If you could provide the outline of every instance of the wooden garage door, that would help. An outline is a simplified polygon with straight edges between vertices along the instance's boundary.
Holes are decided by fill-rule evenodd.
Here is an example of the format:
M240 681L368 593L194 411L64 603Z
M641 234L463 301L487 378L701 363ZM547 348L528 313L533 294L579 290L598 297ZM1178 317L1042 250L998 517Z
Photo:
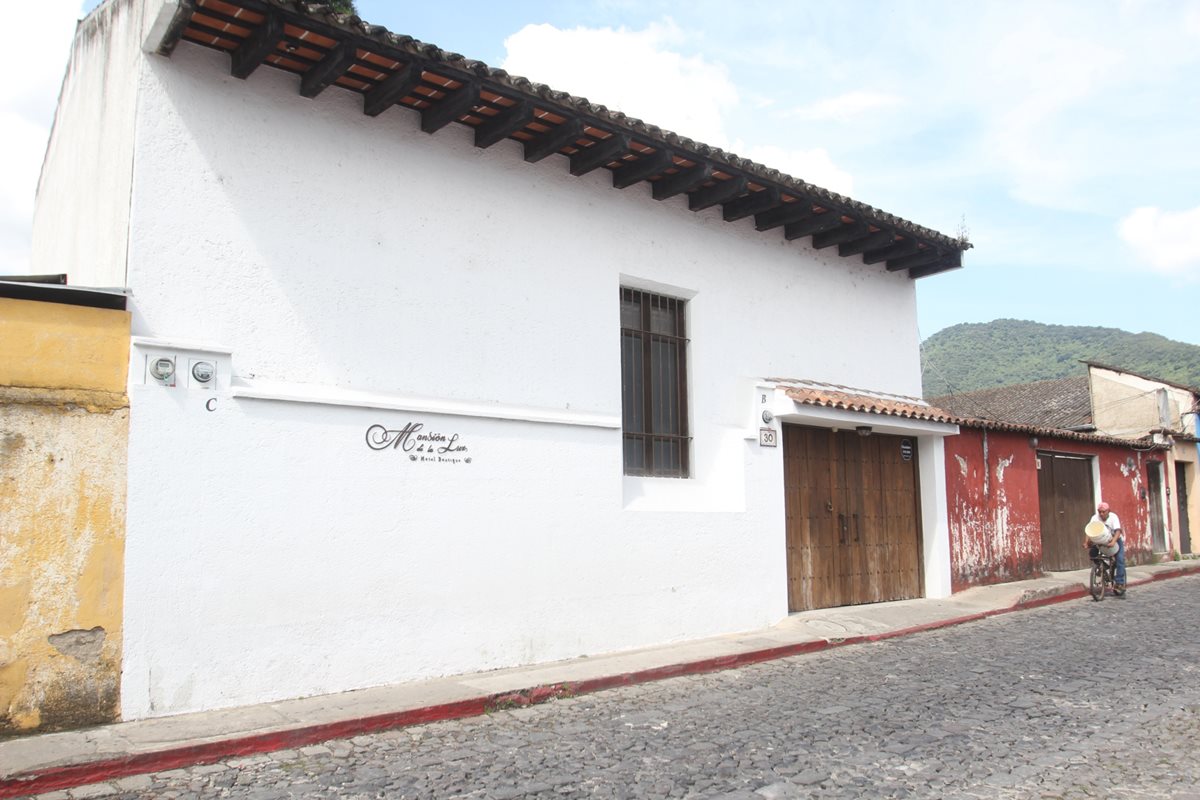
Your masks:
M1083 547L1083 528L1095 512L1091 458L1043 452L1038 452L1038 478L1043 570L1073 570L1088 567L1087 551Z
M921 565L916 440L876 434L864 438L852 432L784 425L784 444L789 606L792 611L920 597Z

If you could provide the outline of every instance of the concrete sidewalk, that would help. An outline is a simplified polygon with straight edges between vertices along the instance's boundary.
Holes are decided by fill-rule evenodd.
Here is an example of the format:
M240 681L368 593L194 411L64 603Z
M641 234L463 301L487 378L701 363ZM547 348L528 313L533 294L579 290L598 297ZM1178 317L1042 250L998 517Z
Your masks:
M911 600L797 613L767 629L633 651L247 707L113 724L81 731L47 734L0 741L0 799L65 788L132 775L214 762L227 757L272 751L426 722L463 717L669 677L728 668L832 647L880 640L967 622L998 614L1085 597L1088 571L1082 570L1031 580L971 589L944 600ZM1200 574L1200 559L1128 568L1130 587L1161 579Z

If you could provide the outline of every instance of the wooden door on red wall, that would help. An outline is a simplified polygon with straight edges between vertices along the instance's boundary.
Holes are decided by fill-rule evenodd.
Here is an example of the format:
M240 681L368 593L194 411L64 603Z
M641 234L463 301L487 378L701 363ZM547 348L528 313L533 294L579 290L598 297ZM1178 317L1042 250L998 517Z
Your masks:
M1167 541L1163 510L1163 485L1162 462L1150 461L1147 464L1147 486L1150 515L1150 527L1152 546L1153 551L1157 553L1166 552L1167 548Z
M1184 463L1176 462L1176 496L1178 507L1180 526L1180 549L1182 553L1191 553L1192 549L1190 529L1189 506L1187 487L1187 471Z
M921 546L916 444L914 439L876 434L863 437L854 432L784 425L784 444L789 608L793 611L920 597L921 577Z
M1043 570L1081 570L1089 565L1087 551L1083 546L1083 529L1094 513L1094 490L1091 458L1046 452L1038 452L1038 478Z

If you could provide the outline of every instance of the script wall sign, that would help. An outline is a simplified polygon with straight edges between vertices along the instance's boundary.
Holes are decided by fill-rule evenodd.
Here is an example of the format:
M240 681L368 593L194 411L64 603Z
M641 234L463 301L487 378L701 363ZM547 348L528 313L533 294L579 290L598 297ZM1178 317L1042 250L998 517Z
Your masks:
M462 441L459 433L426 432L424 423L407 422L403 428L391 429L379 424L372 425L367 429L365 437L366 443L371 450L379 451L394 449L408 454L410 461L419 462L448 463L471 463L472 459L468 454L468 448Z

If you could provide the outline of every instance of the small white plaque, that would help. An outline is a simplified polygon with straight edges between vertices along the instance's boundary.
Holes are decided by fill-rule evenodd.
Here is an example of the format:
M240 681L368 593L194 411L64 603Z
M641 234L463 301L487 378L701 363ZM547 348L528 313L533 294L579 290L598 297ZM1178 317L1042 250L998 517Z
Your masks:
M759 429L759 442L760 446L769 447L776 447L778 443L778 434L775 428L769 427L764 427Z

